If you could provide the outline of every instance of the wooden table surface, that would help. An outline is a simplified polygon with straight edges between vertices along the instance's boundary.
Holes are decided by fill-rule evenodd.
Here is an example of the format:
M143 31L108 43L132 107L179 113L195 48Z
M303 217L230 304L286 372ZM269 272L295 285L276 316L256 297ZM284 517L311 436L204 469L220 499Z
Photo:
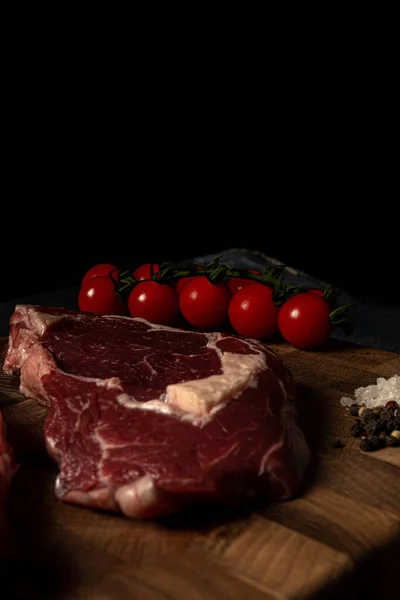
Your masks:
M184 518L177 516L160 521L142 522L66 504L55 499L53 489L57 469L45 455L41 430L46 410L33 401L23 399L18 392L18 378L0 374L0 401L10 440L18 451L20 468L15 476L9 497L8 508L12 544L9 557L0 562L0 596L9 599L134 600L294 600L399 598L400 536L400 448L382 450L372 453L361 453L357 440L349 435L350 415L339 403L341 395L352 395L356 387L375 383L378 376L389 377L400 372L400 355L333 341L328 348L318 352L301 351L282 343L270 345L289 365L297 382L300 417L314 457L302 495L296 499L237 514L194 515ZM338 438L344 446L335 447Z

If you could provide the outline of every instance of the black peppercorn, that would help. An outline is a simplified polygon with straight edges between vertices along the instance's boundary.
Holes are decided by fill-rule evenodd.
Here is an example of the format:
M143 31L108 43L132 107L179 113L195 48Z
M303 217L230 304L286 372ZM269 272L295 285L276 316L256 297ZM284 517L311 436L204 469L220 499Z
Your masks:
M383 447L384 447L385 442L378 437L379 436L372 435L371 436L363 437L360 441L360 446L361 450L366 451L372 451L377 450Z
M400 439L397 438L391 435L390 435L386 437L386 445L389 447L400 447Z
M374 421L378 421L380 418L380 414L370 409L366 409L362 414L362 418L363 422Z
M366 451L371 451L386 447L400 447L400 402L390 401L384 405L380 405L370 408L363 405L354 404L350 406L350 414L354 417L356 417L350 425L350 435L360 438L360 449Z
M392 431L396 430L400 430L400 418L394 417L393 418L385 422L385 429L389 435Z
M365 423L363 423L364 428L366 432L370 435L378 435L382 432L388 431L387 426L387 425L390 421L374 420L369 420Z
M359 418L357 418L351 423L350 428L350 433L355 437L360 437L364 431L364 427Z
M392 419L394 415L394 411L389 407L390 408L384 408L381 413L381 416L380 416L382 420L388 420Z

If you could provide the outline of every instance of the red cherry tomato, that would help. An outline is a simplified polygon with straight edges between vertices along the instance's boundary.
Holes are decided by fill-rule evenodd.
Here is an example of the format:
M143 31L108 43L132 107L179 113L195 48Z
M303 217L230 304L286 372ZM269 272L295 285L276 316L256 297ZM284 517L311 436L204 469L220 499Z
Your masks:
M279 313L278 320L279 330L286 341L295 346L302 349L320 347L326 343L330 337L333 329L329 319L330 307L327 301L319 295L307 292L303 292L290 297L281 307Z
M243 288L244 286L249 284L254 283L252 280L241 278L237 278L235 277L230 279L227 283L233 295L234 294L239 290Z
M93 266L86 272L82 280L82 283L94 277L105 276L111 275L114 280L118 280L120 273L120 271L115 265L107 263L102 263Z
M115 287L113 281L107 276L101 276L97 277L93 277L83 282L78 295L78 305L80 310L84 312L90 312L109 315L123 315L127 314L127 310L123 301L119 298L115 292Z
M232 326L239 335L246 337L258 339L266 339L271 337L278 331L278 317L279 309L274 303L272 298L273 290L271 287L261 283L256 282L246 285L235 293L229 305L229 319Z
M186 276L188 277L183 277L177 281L176 285L175 287L178 293L179 295L186 284L187 283L191 281L196 277L194 276Z
M175 286L178 293L179 294L180 294L183 288L188 282L193 280L196 276L185 276L187 277L183 277L176 282ZM203 266L199 265L194 265L197 271L204 268Z
M153 273L157 273L161 267L155 263L145 263L134 270L132 274L133 278L138 281L146 280L151 279L151 269L153 269Z
M140 282L134 286L128 298L128 306L129 312L132 317L141 317L153 323L164 325L171 325L175 320L179 313L179 309L178 294L173 286L166 284L162 284L152 280L149 280Z
M181 291L179 298L179 304L182 315L188 323L197 328L204 329L215 329L221 326L228 316L228 308L232 295L227 284L223 282L216 284L211 283L206 276L196 276L194 279L186 284Z
M255 283L255 281L250 279L233 277L228 280L228 285L230 289L233 294L240 289L245 285L247 285L251 283ZM262 273L258 270L252 269L248 269L247 272L250 273L256 274L260 274Z
M312 293L321 297L323 297L324 293L324 290L315 288L316 289L309 289L308 292L311 293Z

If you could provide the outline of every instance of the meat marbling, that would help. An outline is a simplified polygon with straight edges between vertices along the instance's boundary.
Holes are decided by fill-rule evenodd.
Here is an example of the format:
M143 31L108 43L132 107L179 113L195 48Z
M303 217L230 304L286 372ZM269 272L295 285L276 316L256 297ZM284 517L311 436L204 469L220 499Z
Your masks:
M17 305L10 321L9 343L4 365L5 373L20 374L20 389L23 394L50 406L44 432L47 450L60 466L55 488L56 496L61 500L90 507L119 511L129 517L150 518L177 511L191 502L208 501L234 504L259 495L269 502L289 499L298 493L310 458L308 445L298 425L294 382L288 367L264 344L224 333L202 333L154 325L144 320L117 316L104 316L30 305Z

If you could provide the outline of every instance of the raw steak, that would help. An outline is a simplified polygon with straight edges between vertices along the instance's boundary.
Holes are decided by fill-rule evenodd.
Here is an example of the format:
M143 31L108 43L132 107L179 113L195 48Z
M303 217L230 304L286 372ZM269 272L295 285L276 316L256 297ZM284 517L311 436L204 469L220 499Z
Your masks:
M55 495L61 500L91 507L120 511L129 517L149 518L176 511L191 502L206 501L236 503L258 495L270 501L287 499L298 493L310 456L306 441L297 423L293 379L286 365L260 342L222 333L201 333L154 325L144 320L117 316L103 316L28 305L17 305L10 321L9 343L4 368L7 373L20 373L20 389L23 394L50 406L44 432L47 449L59 466Z

